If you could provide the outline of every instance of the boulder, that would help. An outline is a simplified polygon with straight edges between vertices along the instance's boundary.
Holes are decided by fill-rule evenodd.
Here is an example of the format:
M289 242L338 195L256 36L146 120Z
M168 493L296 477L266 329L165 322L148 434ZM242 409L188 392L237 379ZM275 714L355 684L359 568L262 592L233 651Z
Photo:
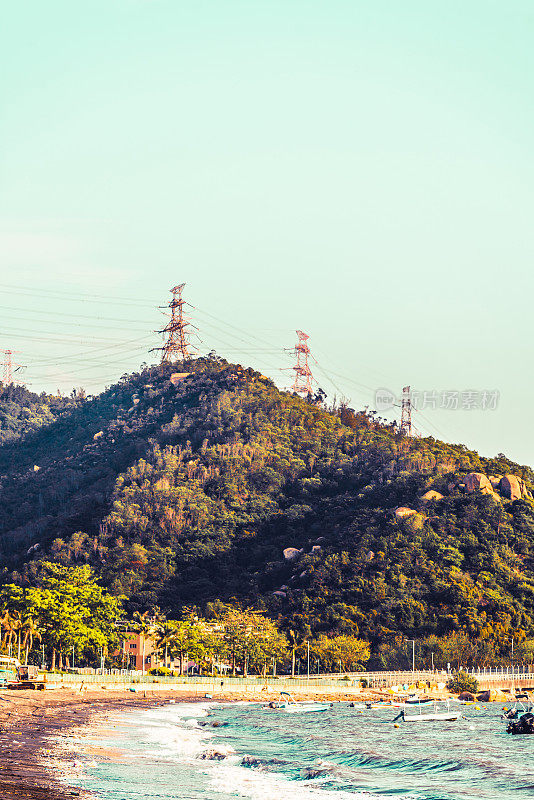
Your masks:
M480 702L504 702L510 699L504 692L499 689L492 689L490 690L486 690L478 693L476 699Z
M470 473L464 477L466 492L471 493L478 490L486 494L493 493L493 487L487 476L481 473Z
M97 440L102 437L104 435L102 430L94 434L93 439L93 440Z
M422 496L422 500L425 501L429 501L434 500L438 501L443 499L444 496L441 493L434 490L429 490Z
M459 696L458 699L464 701L474 701L476 697L472 693L467 691L463 691Z
M171 384L176 385L181 381L190 375L192 373L187 373L183 372L185 373L175 373L171 374L170 378Z
M499 484L500 492L506 497L511 500L516 500L521 498L524 493L524 483L522 479L514 475L509 474L502 477Z
M395 517L398 519L403 519L418 513L416 510L406 507L399 507L395 509Z
M489 480L494 490L497 491L499 488L500 482L503 476L499 476L489 476Z
M272 592L272 594L279 597L286 598L286 593L283 591L277 590Z
M319 545L314 545L313 547L312 545L311 552L314 553L318 553L322 551L322 547Z
M296 559L302 552L303 550L292 547L288 547L283 550L284 559L290 561Z

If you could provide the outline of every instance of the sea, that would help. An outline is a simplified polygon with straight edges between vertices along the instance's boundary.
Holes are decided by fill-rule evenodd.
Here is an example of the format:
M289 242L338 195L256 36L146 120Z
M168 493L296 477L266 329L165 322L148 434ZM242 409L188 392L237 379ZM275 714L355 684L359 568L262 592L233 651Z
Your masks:
M461 706L462 718L455 722L393 723L397 710L352 708L347 702L334 703L326 712L291 714L263 709L259 703L214 703L209 701L196 703L175 702L151 708L126 710L107 715L105 724L96 724L84 754L84 737L78 740L76 760L76 784L103 800L228 800L236 798L255 800L344 800L349 797L364 800L534 800L534 736L508 736L499 703L482 706Z

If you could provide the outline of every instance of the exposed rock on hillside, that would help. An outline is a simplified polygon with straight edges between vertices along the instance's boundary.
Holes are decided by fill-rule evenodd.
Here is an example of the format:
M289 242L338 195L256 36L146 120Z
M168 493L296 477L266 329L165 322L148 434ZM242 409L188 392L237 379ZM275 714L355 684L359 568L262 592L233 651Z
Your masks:
M413 515L417 514L416 510L406 507L402 507L395 508L395 517L398 519L404 519Z
M421 499L424 501L430 501L434 500L437 501L441 500L445 497L439 492L434 490L429 490L423 495Z
M484 493L493 493L493 488L487 476L481 473L470 473L462 477L465 484L466 491L470 493L478 490Z
M516 500L521 498L525 491L524 481L514 475L508 474L503 477L500 481L499 487L502 494L510 500Z

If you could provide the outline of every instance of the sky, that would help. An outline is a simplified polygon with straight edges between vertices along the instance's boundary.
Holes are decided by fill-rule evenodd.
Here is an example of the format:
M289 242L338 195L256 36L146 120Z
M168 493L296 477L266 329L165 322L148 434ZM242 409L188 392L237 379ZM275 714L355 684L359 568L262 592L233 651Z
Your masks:
M413 422L421 433L470 446L489 456L502 452L521 463L534 464L530 417L534 388L532 348L534 112L534 7L531 2L404 0L79 0L12 0L3 4L0 46L0 349L16 349L14 360L26 367L15 374L34 391L70 392L75 385L95 394L125 373L156 360L165 304L171 287L183 282L201 353L211 350L272 377L281 388L291 383L296 328L309 333L313 374L330 399L344 397L353 408L375 407L377 389L397 397L410 384L417 404ZM379 412L389 419L400 417L397 406Z

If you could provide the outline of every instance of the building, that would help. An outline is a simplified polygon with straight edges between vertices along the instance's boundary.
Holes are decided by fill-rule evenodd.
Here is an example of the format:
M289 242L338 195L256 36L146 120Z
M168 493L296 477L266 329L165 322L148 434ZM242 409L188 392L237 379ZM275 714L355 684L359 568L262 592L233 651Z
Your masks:
M118 657L121 653L124 669L143 671L143 639L144 641L144 656L145 660L144 669L145 672L159 665L159 660L157 655L155 642L152 637L133 632L125 631L122 643L121 650L114 654Z
M164 666L164 658L161 654L157 652L157 647L155 639L149 635L143 635L137 632L125 631L122 634L123 637L120 649L113 654L116 659L121 662L121 667L131 670L137 670L141 672L147 672L155 668ZM178 671L180 668L180 662L179 658L173 658L168 654L167 664L167 668ZM186 667L190 670L195 666L194 662L190 662L187 666L184 662L184 672ZM143 639L144 641L144 671L143 668Z

